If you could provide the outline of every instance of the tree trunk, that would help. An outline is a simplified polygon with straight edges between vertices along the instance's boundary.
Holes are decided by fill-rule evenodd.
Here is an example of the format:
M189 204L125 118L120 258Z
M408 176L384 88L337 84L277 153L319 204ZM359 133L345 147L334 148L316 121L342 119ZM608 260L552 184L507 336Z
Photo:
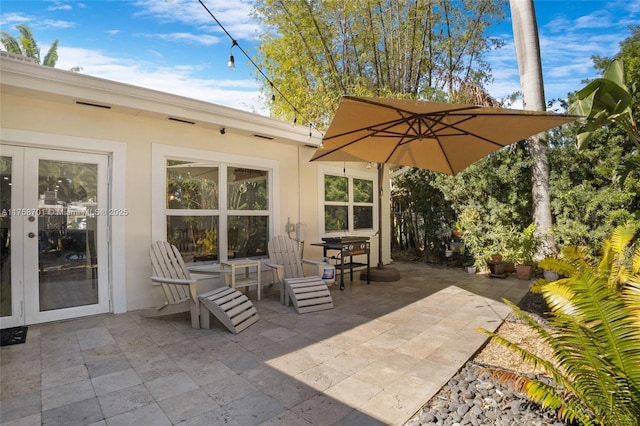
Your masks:
M510 6L515 46L523 98L523 106L524 110L546 111L545 101L537 26L533 0L510 0ZM536 231L542 238L543 243L537 257L541 258L546 254L557 252L552 232L552 221L549 190L549 165L547 155L547 145L545 134L542 133L529 138L530 153L532 160L532 186L533 220L536 225Z

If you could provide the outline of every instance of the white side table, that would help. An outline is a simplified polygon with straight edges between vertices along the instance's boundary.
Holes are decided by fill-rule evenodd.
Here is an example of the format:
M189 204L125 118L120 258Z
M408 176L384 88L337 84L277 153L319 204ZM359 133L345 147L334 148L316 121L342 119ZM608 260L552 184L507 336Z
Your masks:
M261 263L259 260L243 259L238 260L220 261L220 272L224 272L226 285L235 289L245 287L256 286L257 290L257 300L260 301L261 295ZM254 271L250 270L254 267Z

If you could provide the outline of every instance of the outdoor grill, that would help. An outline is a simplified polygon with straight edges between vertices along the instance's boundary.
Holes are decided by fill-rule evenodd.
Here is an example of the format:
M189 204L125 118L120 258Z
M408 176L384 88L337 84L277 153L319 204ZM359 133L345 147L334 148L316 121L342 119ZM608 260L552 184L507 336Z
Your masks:
M339 267L340 273L340 289L344 291L344 271L345 267L349 269L350 275L350 280L353 281L353 267L367 266L367 284L370 283L369 277L370 273L370 246L369 237L344 236L342 237L330 237L322 238L323 242L311 245L323 247L323 257L328 257L328 251L339 251L340 253L332 258L336 259L336 267ZM366 262L353 262L353 256L358 256L361 255L366 255Z

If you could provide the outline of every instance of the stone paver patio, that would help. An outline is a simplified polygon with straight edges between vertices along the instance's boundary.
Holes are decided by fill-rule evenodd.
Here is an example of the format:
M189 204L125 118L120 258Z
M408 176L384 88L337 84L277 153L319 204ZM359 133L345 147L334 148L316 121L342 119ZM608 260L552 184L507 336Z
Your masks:
M529 282L512 279L492 279L480 274L472 275L456 269L441 269L418 263L395 263L403 278L396 282L347 282L344 292L332 285L335 309L300 315L291 307L281 306L276 289L270 290L260 302L250 293L262 319L239 335L232 335L212 318L212 330L192 330L187 313L163 319L142 319L137 311L117 315L107 314L62 322L30 326L26 343L0 349L0 422L4 425L243 425L402 425L413 416L466 362L487 340L475 327L495 330L510 311L501 301L501 297L517 302L527 293Z

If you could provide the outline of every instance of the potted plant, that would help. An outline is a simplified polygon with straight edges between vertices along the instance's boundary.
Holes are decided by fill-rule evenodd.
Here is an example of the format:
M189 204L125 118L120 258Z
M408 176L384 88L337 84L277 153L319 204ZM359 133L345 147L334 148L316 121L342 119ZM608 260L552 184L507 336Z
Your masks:
M464 234L464 225L462 220L458 220L454 223L452 232L453 236L457 238L461 238Z
M522 231L513 231L507 243L512 251L516 272L518 279L527 280L531 279L535 262L534 258L537 253L541 243L539 236L536 233L536 228L535 224L531 224Z
M473 274L475 274L477 270L475 261L472 257L471 259L467 260L464 265L468 273Z

